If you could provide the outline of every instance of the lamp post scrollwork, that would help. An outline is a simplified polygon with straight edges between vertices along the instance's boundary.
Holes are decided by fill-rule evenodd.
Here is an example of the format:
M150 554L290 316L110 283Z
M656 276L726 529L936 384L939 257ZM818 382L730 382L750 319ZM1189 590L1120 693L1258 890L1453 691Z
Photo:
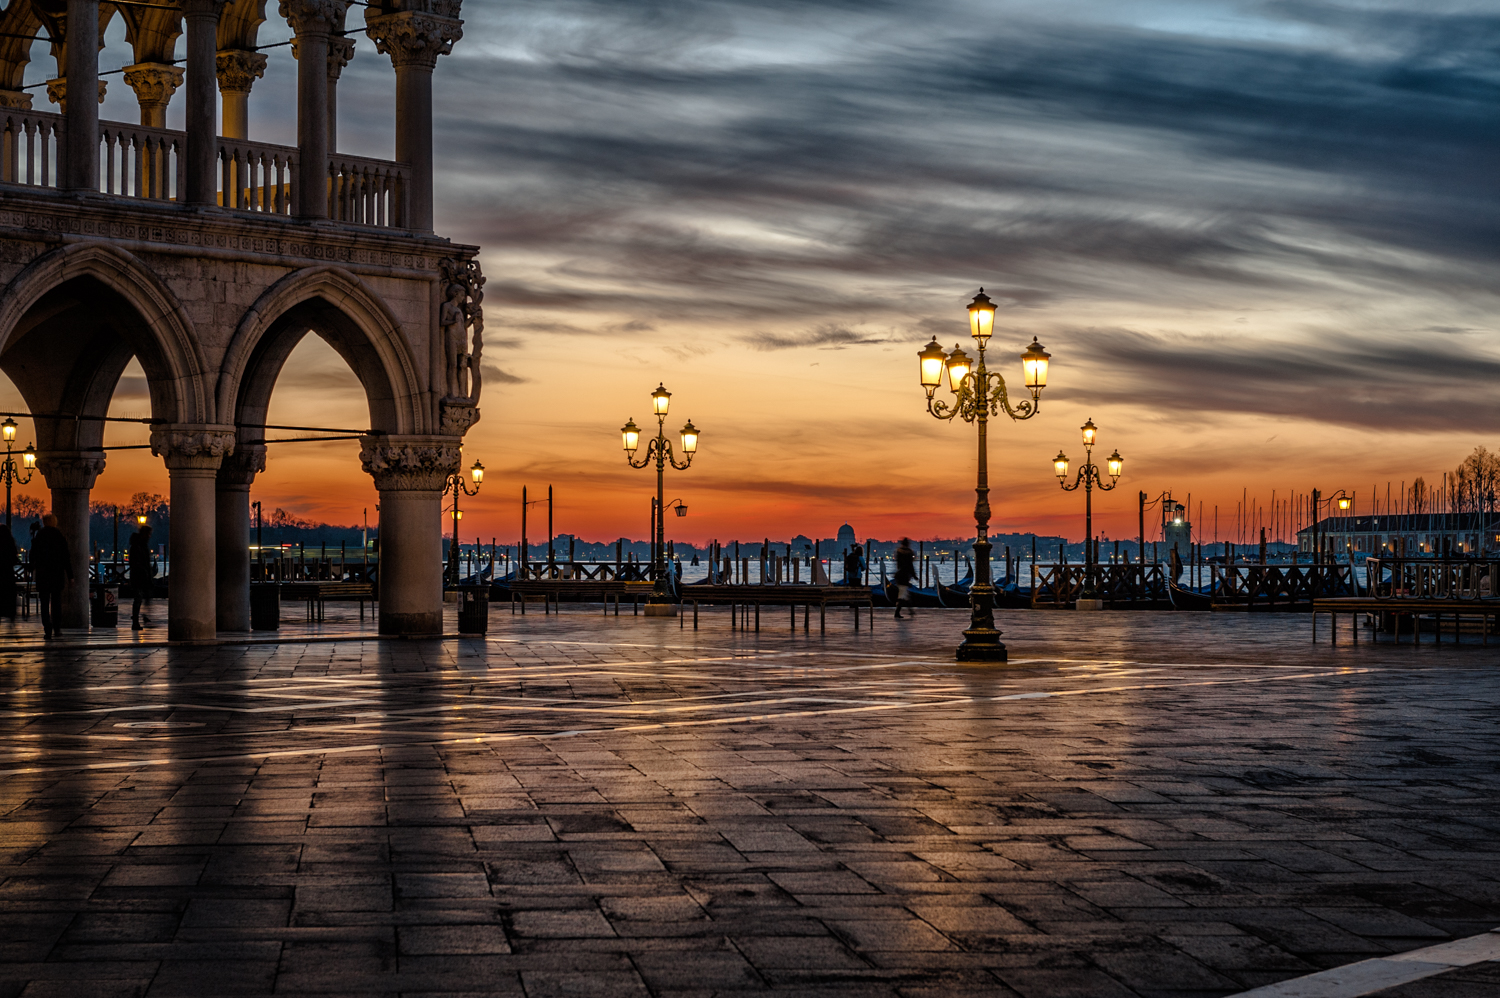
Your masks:
M956 346L950 355L934 339L919 353L920 380L927 397L927 411L936 418L950 421L956 418L978 425L978 460L975 515L976 535L974 546L975 580L970 592L971 622L955 655L958 661L1007 661L1007 651L994 624L994 594L990 563L992 546L987 533L990 516L987 450L987 425L989 417L1004 413L1016 422L1034 417L1039 410L1039 394L1046 385L1050 356L1035 339L1022 355L1024 384L1030 395L1012 406L1003 376L986 368L986 348L993 331L996 306L981 288L968 307L971 334L977 345L977 357L973 359ZM934 399L936 391L943 383L945 370L949 389L956 395L952 402Z
M469 477L473 480L474 488L470 489L462 471L457 471L449 475L445 482L443 495L453 494L453 501L451 510L453 535L450 545L448 571L448 584L456 587L459 583L459 521L462 517L459 500L461 495L473 497L478 494L483 481L485 468L477 459L469 471Z
M664 528L664 472L668 465L678 470L688 470L698 447L699 431L689 419L680 432L682 452L686 459L680 463L673 454L672 443L665 434L664 425L669 408L671 393L661 384L652 394L653 413L658 420L658 431L655 437L648 439L645 452L637 462L635 455L640 446L641 431L632 418L621 428L624 450L630 467L640 469L655 464L657 476L657 494L655 498L655 536L653 564L653 593L648 599L648 614L652 613L651 607L671 606L676 603L671 593L664 564L665 545Z
M12 524L12 487L18 485L26 485L31 481L36 465L37 454L34 446L29 444L22 453L22 460L25 470L24 474L18 469L14 458L13 447L18 427L14 420L8 417L0 425L0 433L3 437L5 445L5 458L0 464L0 478L4 481L6 493L5 510L5 523L7 530Z

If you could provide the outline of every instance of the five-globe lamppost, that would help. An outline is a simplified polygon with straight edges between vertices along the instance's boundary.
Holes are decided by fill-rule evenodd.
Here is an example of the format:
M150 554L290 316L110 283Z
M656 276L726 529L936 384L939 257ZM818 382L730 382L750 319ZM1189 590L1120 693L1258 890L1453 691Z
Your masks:
M987 418L1002 411L1013 420L1029 419L1039 411L1039 394L1046 385L1050 356L1035 339L1022 355L1024 385L1031 397L1011 406L1003 376L985 368L985 350L993 331L996 306L981 288L968 307L970 332L977 345L977 357L973 359L956 346L950 355L934 339L919 353L920 382L926 393L928 412L938 419L951 420L957 417L978 426L978 460L976 494L975 580L970 592L971 622L956 653L957 661L1007 661L1007 652L994 623L994 597L990 561L992 546L986 534L990 517L987 452ZM933 399L936 391L943 384L945 369L949 389L957 396L952 403Z
M672 615L674 602L669 590L664 561L665 550L664 521L664 472L668 464L678 470L686 470L691 464L698 445L699 432L689 419L680 432L681 448L686 459L680 464L673 454L671 441L665 435L664 424L669 409L671 393L661 383L652 394L652 410L659 422L656 436L647 440L646 451L639 461L634 460L640 445L641 431L632 418L620 429L628 464L634 468L645 468L654 462L657 475L657 493L655 503L655 536L653 564L654 588L647 604L647 615Z
M1104 480L1101 470L1092 460L1092 449L1096 441L1097 428L1090 418L1080 429L1086 452L1086 459L1072 484L1067 484L1069 461L1061 449L1054 460L1054 470L1064 491L1076 491L1081 485L1084 489L1086 500L1085 577L1081 598L1096 599L1095 580L1097 570L1092 529L1092 491L1096 487L1103 491L1114 490L1122 473L1123 459L1116 448L1107 460L1108 484Z
M463 517L459 505L460 495L471 496L477 495L482 484L485 469L477 459L468 471L474 487L470 489L462 471L456 471L449 475L445 482L443 495L452 494L454 498L451 510L453 532L449 557L449 576L451 585L457 585L459 581L459 520Z
M36 452L34 446L29 444L22 453L22 460L25 470L23 475L18 468L13 455L13 447L18 427L14 420L8 417L0 425L0 432L5 444L5 458L0 464L0 478L4 481L6 493L5 512L5 523L8 529L12 524L12 486L17 485L27 485L32 478L36 463Z

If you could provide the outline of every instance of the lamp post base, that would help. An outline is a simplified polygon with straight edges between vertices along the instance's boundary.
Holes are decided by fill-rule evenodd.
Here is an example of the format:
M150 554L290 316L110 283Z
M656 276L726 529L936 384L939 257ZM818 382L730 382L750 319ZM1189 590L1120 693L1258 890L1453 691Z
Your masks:
M964 632L965 640L956 650L955 659L961 662L1008 662L1008 655L1006 647L1000 640L1000 631L991 629L971 629Z
M651 597L644 605L644 615L648 617L678 617L678 605L673 602L663 600L659 602L656 597Z

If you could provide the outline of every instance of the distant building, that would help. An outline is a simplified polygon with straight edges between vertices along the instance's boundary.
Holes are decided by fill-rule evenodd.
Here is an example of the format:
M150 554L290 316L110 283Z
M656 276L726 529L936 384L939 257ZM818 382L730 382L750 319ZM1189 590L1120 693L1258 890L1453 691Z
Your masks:
M855 531L847 522L839 528L835 542L838 545L851 547L857 543Z
M1315 549L1315 534L1322 536L1324 549L1338 553L1359 553L1367 556L1392 555L1418 556L1423 555L1439 556L1447 552L1462 556L1479 555L1500 547L1500 534L1495 531L1496 517L1492 514L1466 513L1326 517L1314 527L1305 528L1297 533L1299 552L1312 553Z

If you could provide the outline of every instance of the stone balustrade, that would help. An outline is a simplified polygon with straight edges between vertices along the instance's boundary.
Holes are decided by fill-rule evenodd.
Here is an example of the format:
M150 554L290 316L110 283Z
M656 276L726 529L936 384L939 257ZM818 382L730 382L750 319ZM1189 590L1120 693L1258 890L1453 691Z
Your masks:
M60 182L59 153L63 121L60 114L14 109L5 111L0 118L0 183L56 188Z
M185 202L185 132L112 121L99 122L99 193L125 198L180 203ZM226 209L292 217L299 213L298 147L220 137L216 151L218 203ZM341 223L401 229L406 225L409 171L404 164L337 153L329 157L327 189L328 218ZM13 109L0 114L0 183L57 189L64 172L63 114Z
M186 138L183 133L166 129L101 120L99 129L101 154L100 171L100 192L125 197L164 201L182 201L185 196L185 172L180 168Z

